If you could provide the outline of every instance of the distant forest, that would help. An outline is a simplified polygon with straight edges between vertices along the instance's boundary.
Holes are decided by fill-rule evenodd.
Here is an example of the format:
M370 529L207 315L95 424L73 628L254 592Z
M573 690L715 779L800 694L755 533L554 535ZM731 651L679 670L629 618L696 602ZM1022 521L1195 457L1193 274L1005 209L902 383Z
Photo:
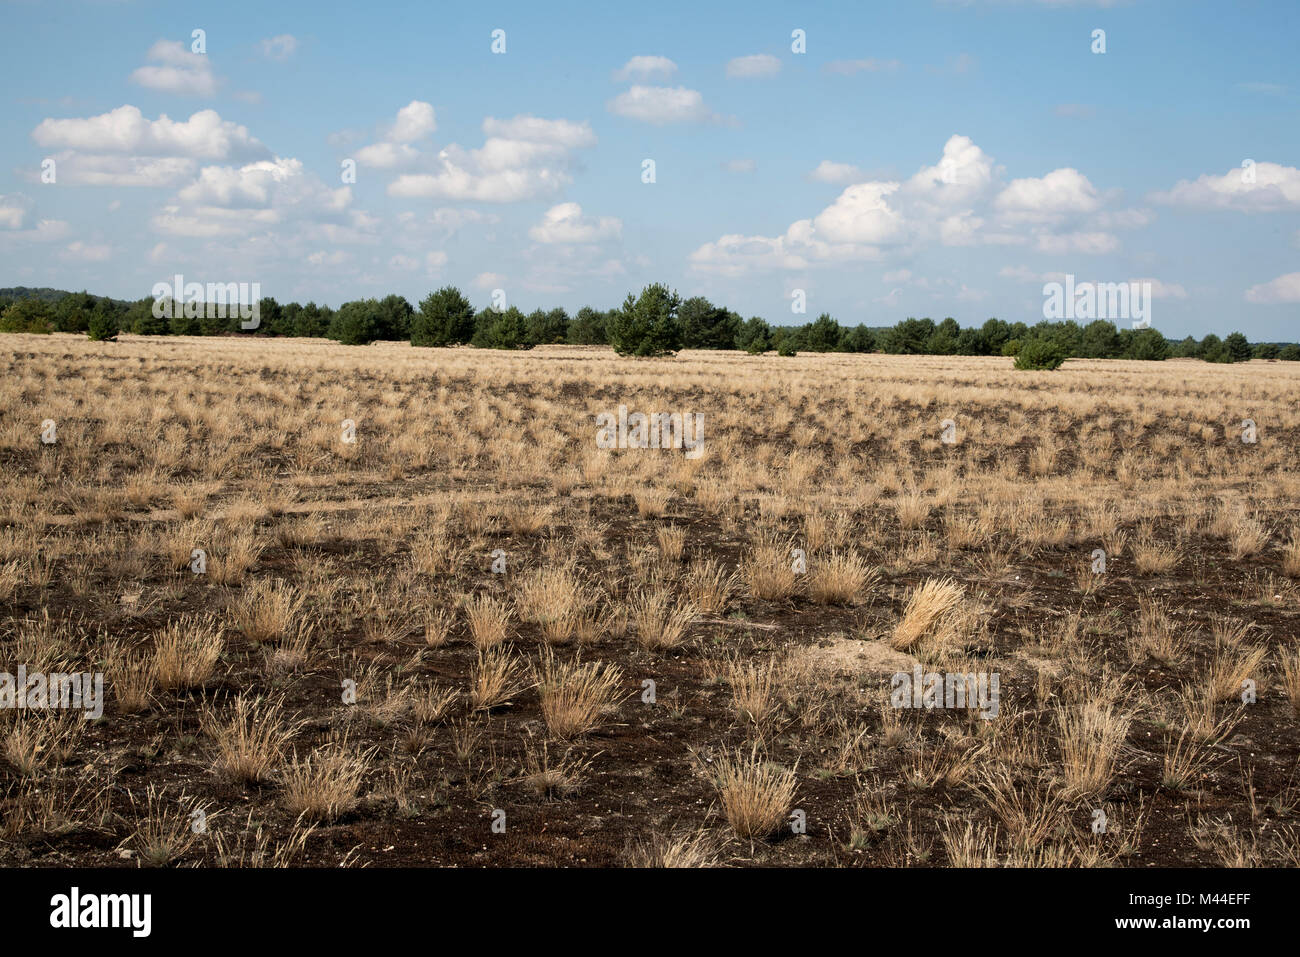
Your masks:
M622 355L665 355L681 349L736 349L753 354L815 352L1014 356L1023 368L1054 368L1068 357L1159 360L1192 357L1219 364L1257 359L1300 361L1300 343L1249 341L1241 332L1170 341L1154 328L1119 328L1108 320L1040 322L1034 325L991 318L979 326L962 327L953 319L907 318L890 327L845 326L826 312L804 325L776 326L757 316L746 318L701 296L683 300L665 286L656 283L628 297L620 307L603 311L584 306L571 316L562 308L524 313L517 308L477 310L457 288L448 286L430 293L416 306L400 295L349 301L338 307L261 299L258 326L253 332L242 330L239 315L210 303L164 303L161 311L152 297L129 301L49 288L0 287L0 331L38 333L58 332L85 333L95 340L112 340L120 331L140 335L247 335L330 338L347 345L406 339L416 346L468 345L481 348L524 349L546 344L609 344Z

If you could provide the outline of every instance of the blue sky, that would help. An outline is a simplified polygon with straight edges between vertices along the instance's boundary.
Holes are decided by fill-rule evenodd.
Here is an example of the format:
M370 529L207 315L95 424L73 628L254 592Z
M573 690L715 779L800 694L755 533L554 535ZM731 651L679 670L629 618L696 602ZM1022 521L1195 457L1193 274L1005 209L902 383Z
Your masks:
M1300 340L1300 5L1293 2L930 0L893 4L677 3L628 4L6 3L0 156L0 285L47 285L138 298L179 272L188 282L259 282L264 296L330 303L398 291L413 301L450 282L485 306L496 288L520 308L617 304L628 291L657 280L776 323L801 322L825 310L846 323L890 324L907 316L1038 321L1045 283L1071 273L1081 280L1153 283L1152 325L1173 336L1242 330L1253 339ZM791 313L793 290L806 291L808 315ZM793 30L805 31L806 53L792 52ZM505 53L491 52L495 29L505 30ZM205 53L192 53L194 29L204 30ZM1105 53L1093 53L1095 29L1105 30ZM41 182L44 160L54 160L54 182ZM654 160L655 182L643 182L643 161Z

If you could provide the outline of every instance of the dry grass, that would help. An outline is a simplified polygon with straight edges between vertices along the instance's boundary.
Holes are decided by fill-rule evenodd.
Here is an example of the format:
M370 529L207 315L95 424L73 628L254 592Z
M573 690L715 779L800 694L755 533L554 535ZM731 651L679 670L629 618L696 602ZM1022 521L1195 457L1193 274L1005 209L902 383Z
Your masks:
M890 643L895 650L908 651L924 640L939 634L946 620L957 611L965 595L965 589L950 578L928 580L912 590L900 621L894 630Z
M594 662L583 664L576 662L557 663L553 654L547 651L536 674L536 685L539 689L542 714L548 729L556 737L567 740L586 733L596 727L603 715L613 709L625 677L619 668Z
M374 755L374 750L362 751L350 746L344 738L317 748L304 758L294 755L282 776L282 803L290 813L309 821L331 821L348 812L356 805L360 788Z
M241 697L235 699L231 715L225 719L213 708L205 712L203 718L204 733L212 740L216 753L214 771L239 784L250 785L269 780L278 767L285 747L293 734L293 729L285 724L281 702Z
M826 560L815 562L809 574L809 594L815 603L826 605L850 605L861 600L865 589L878 580L879 575L857 555L834 553Z
M755 747L747 757L741 752L723 754L714 762L713 775L725 815L735 834L743 840L761 840L771 837L787 820L797 785L795 770L778 767L761 758Z
M157 688L164 691L184 690L201 687L212 675L225 645L223 629L210 618L186 616L165 626L155 639L151 672Z
M696 617L696 608L689 603L676 600L669 589L661 588L640 593L629 600L629 618L635 629L639 642L645 647L652 650L665 650L677 647L684 639L689 627Z

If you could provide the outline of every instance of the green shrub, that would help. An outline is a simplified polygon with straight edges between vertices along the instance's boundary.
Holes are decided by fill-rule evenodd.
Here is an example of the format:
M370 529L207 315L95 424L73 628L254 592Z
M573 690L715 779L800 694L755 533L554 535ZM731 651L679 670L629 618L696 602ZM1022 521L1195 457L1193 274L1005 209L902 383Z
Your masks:
M648 356L670 355L682 348L683 334L677 315L681 302L677 293L657 283L644 288L639 297L629 293L621 309L611 312L607 318L606 331L608 341L619 355Z
M1054 370L1060 367L1067 357L1065 352L1058 344L1045 340L1031 339L1021 345L1014 361L1014 368L1022 370Z
M14 302L5 309L0 321L0 331L16 333L32 333L49 334L54 318L53 311L47 303L36 299L22 299Z
M436 347L468 342L472 339L475 329L475 314L472 304L456 287L446 286L428 295L421 301L419 309L410 319L410 340L413 346Z
M117 316L108 310L96 309L92 314L89 320L87 333L90 341L115 341L120 331Z

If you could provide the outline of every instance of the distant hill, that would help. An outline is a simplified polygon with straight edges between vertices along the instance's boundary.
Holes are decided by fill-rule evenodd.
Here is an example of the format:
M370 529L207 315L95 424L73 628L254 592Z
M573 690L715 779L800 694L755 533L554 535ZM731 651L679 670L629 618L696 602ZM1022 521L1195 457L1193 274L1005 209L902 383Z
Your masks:
M0 300L6 299L11 300L34 299L50 303L54 303L73 293L71 291L42 287L6 287L0 289ZM126 306L130 305L129 301L116 300L109 297L97 296L98 299L109 299L113 302Z

